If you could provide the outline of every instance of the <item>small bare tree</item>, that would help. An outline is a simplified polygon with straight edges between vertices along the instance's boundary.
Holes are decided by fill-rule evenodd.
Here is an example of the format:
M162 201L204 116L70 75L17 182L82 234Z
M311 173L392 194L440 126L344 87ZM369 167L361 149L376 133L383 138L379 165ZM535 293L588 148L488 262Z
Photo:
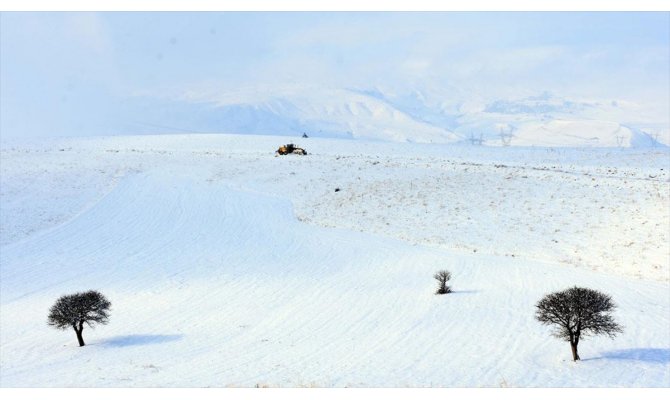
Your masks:
M71 327L75 330L78 341L80 347L85 345L82 334L84 323L93 328L94 323L104 324L108 323L109 311L111 304L102 294L96 291L88 291L60 297L50 309L48 320L48 325L53 326L58 329L64 330Z
M546 325L556 325L553 333L555 337L570 342L574 362L579 360L578 345L582 336L604 334L612 338L622 331L622 327L615 322L609 313L616 308L610 296L594 290L575 286L566 290L547 295L537 303L536 319Z
M435 294L445 294L451 292L451 288L445 284L450 280L451 276L450 272L446 270L442 270L435 273L434 277L438 282L438 288Z

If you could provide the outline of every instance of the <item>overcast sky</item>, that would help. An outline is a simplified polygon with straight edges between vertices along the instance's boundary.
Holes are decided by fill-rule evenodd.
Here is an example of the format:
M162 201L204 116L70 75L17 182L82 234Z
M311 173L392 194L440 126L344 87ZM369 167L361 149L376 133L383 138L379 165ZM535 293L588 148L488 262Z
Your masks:
M447 96L473 96L486 99L517 98L549 91L561 96L670 104L670 13L297 13L1 13L0 68L1 133L4 137L31 135L85 135L125 133L114 120L128 116L114 113L127 99L141 96L151 99L185 99L184 94L215 90L225 91L251 85L308 84L363 88L381 87L399 91L430 88Z

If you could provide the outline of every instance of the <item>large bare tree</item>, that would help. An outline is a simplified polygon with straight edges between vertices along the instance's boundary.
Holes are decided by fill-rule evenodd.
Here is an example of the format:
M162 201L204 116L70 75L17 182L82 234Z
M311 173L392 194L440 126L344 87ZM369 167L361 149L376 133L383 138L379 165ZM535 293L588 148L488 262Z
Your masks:
M537 303L536 319L546 325L555 325L554 336L570 343L574 362L579 360L578 347L581 338L588 335L606 335L612 338L622 331L622 327L615 322L610 314L616 307L610 296L594 290L575 286L566 290L547 295Z
M61 296L50 309L48 319L48 324L62 330L72 327L76 333L79 346L85 346L82 334L83 328L85 323L92 328L94 323L105 324L108 322L109 314L111 303L100 293L96 291L89 291Z

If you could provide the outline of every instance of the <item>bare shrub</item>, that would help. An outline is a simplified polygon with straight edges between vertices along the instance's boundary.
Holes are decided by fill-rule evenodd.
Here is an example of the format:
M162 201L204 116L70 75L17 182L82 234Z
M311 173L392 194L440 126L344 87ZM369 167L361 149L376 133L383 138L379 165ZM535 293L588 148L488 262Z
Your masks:
M434 277L438 282L438 288L435 294L446 294L451 292L450 286L447 286L445 283L451 279L451 273L446 270L442 270L435 273Z

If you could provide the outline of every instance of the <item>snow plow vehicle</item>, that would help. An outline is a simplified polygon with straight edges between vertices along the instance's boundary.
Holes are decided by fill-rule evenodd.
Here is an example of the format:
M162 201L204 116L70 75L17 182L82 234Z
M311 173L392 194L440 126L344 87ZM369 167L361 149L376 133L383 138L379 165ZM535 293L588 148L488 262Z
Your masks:
M274 153L277 155L297 154L300 155L307 155L307 152L302 148L298 147L291 143L290 143L279 147L279 149Z

